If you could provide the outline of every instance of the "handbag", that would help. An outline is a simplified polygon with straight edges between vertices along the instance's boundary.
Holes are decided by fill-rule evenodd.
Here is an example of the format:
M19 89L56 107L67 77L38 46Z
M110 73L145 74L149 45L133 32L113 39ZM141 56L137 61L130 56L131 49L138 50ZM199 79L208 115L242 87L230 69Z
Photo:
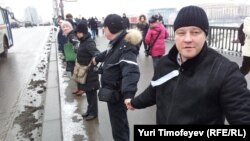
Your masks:
M76 56L77 56L75 51L74 48L73 44L69 42L64 44L65 59L67 61L75 61L76 60Z
M76 60L74 69L72 77L72 79L78 83L83 84L87 83L86 82L87 77L90 65L91 65L91 61L87 66L85 65L81 65L76 61L78 60Z
M150 55L152 55L152 49L155 43L159 36L161 32L162 31L160 31L152 43L148 45L147 50L146 48L146 52L145 50L147 56Z
M119 101L120 101L120 95L119 91L113 89L105 88L101 87L103 88L100 88L98 93L98 97L100 101L115 103Z

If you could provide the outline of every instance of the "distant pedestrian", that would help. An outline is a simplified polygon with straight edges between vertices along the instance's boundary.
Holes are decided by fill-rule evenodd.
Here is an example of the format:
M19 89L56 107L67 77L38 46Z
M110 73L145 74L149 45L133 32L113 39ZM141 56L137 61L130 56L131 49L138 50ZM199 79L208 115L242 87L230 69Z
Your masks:
M242 23L238 29L238 41L240 42L241 46L244 46L245 42L245 36L246 36L244 32L243 31L244 23Z
M89 27L91 30L92 35L92 39L95 40L96 38L96 34L98 29L97 22L93 17L91 19L90 17L89 23Z
M76 23L73 18L73 15L71 13L67 13L69 14L66 14L66 21L69 21L71 24L73 28L74 29L75 29L77 24Z
M123 13L123 17L122 15L124 29L128 30L129 28L130 30L130 23L129 18L125 15L127 14Z
M160 12L158 12L158 16L157 14L159 21L160 22L164 25L164 21L163 17Z
M242 44L243 45L242 48L243 61L241 67L240 66L240 71L241 71L243 75L247 75L249 73L250 69L250 17L246 17L244 20L243 32L242 34L244 35L241 35ZM244 37L245 34L245 39Z
M139 43L139 48L142 44L143 42L144 50L145 51L146 51L148 47L147 46L147 42L146 44L145 39L149 26L149 25L147 21L146 16L142 14L142 15L139 16L139 22L137 24L137 28L141 31L143 39L142 37L142 40L140 44Z
M99 36L99 28L100 20L99 22L97 17L96 17L94 18L97 24L96 35L97 36Z

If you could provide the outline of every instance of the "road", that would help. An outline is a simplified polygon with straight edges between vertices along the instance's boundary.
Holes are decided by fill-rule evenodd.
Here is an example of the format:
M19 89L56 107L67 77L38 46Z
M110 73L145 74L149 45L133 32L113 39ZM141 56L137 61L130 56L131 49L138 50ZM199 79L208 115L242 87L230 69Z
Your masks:
M37 64L41 58L41 53L44 47L44 43L45 43L48 37L49 33L49 27L35 27L33 28L25 28L13 29L14 46L9 50L8 57L4 59L0 58L0 128L0 141L4 139L6 135L8 130L12 124L10 119L14 117L16 106L17 106L19 97L23 91L27 84Z

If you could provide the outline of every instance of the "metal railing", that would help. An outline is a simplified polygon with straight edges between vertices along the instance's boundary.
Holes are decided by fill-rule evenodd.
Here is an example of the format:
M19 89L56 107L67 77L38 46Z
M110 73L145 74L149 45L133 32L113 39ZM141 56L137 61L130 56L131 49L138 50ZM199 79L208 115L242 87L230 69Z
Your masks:
M213 48L222 53L233 54L231 55L241 56L242 48L238 40L238 28L236 27L230 27L214 26L210 26L209 29L208 37L207 38L208 45L212 48ZM174 41L174 34L173 25L166 25L166 27L168 30L169 34L169 38L168 40Z

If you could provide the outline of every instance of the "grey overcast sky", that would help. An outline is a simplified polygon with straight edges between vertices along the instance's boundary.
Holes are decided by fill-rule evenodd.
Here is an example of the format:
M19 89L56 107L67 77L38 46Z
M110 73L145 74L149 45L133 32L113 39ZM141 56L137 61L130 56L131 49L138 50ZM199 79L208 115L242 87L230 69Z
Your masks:
M64 14L71 13L75 17L83 17L87 18L91 16L96 16L99 18L106 16L107 14L114 13L120 14L125 13L128 15L138 14L145 13L150 9L159 8L174 7L178 8L182 7L186 5L199 4L208 3L207 1L210 3L234 3L236 4L241 3L250 4L250 0L76 0L78 2L65 2L68 0L63 0L64 6ZM4 7L9 6L15 14L16 18L22 19L24 16L24 9L29 6L36 8L39 16L45 21L51 20L53 16L53 11L52 0L0 0L0 5Z

